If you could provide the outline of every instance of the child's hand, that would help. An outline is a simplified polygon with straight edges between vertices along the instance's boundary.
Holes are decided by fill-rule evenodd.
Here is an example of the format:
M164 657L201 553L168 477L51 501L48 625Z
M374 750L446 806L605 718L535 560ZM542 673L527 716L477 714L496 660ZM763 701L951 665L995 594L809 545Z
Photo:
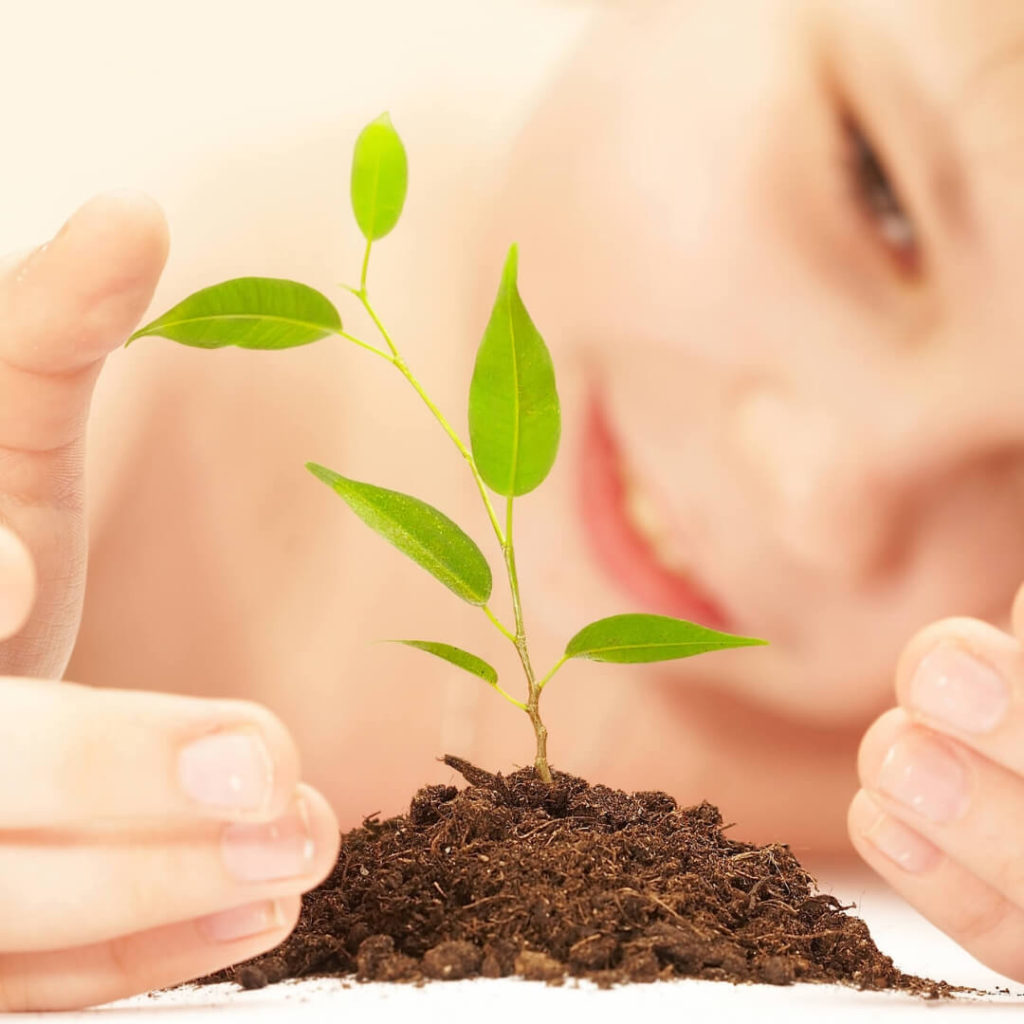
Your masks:
M988 966L1019 981L1024 980L1024 647L1024 590L1021 586L1013 606L1013 637L975 618L951 618L932 624L915 635L901 656L897 670L897 707L874 722L861 744L859 769L862 787L849 809L849 830L857 851L920 911Z
M340 841L336 818L321 794L299 782L299 759L290 736L274 715L255 704L79 686L67 683L0 676L0 1012L77 1008L192 979L263 952L283 941L298 919L301 893L317 885L334 866Z
M51 241L37 249L0 259L0 526L8 526L27 548L35 567L34 580L25 576L25 562L11 546L0 547L0 585L0 629L12 626L11 604L31 604L31 617L17 636L10 627L0 651L0 673L59 678L65 670L79 626L85 582L87 547L83 465L86 422L93 387L107 353L121 346L148 306L168 254L167 224L157 204L143 193L124 191L96 196L77 211ZM18 600L12 589L35 588L34 597Z
M82 456L89 399L104 356L124 341L146 308L167 255L167 226L152 199L130 193L96 198L76 214L67 230L41 251L0 263L0 1011L75 1008L190 979L264 951L280 942L297 920L301 893L322 881L335 862L339 839L337 820L321 795L300 784L297 751L283 724L255 704L83 687L59 681L78 631L87 564Z

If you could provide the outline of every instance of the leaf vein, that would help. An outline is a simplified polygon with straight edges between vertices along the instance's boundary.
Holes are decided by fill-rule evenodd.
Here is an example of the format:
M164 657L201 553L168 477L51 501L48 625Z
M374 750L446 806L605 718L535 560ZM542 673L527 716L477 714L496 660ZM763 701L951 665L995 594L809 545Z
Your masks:
M265 320L290 324L334 332L337 328L327 324L322 324L274 314L252 313L239 313L235 314L217 314L163 321L152 326L156 328L176 327L189 324L223 320Z
M512 314L512 296L516 286L515 275L513 275L508 287L506 297L510 339L512 354L512 367L514 407L512 449L511 478L509 488L511 494L515 493L519 484L518 462L519 452L521 407L518 356L514 318Z
M677 642L661 641L649 641L643 643L611 645L599 647L584 647L577 653L601 653L607 651L662 648L685 648L689 647L720 648L738 646L734 643L728 642L698 641Z

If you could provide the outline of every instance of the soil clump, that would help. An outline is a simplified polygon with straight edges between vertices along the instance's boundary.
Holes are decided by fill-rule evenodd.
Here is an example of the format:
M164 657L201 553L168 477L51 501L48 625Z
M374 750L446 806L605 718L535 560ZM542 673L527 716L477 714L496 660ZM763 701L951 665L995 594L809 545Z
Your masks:
M687 977L745 983L834 982L865 989L896 989L935 999L962 989L902 973L875 945L864 922L831 895L821 893L786 845L760 846L727 838L719 810L707 802L683 808L664 792L621 792L557 771L552 786L539 781L530 767L502 777L450 756L444 762L466 777L468 788L428 785L414 795L408 814L381 821L374 816L343 836L338 862L328 879L304 897L300 923L287 940L275 949L200 981L235 981L247 988L308 976L355 976L358 980L415 982L515 975L557 984L569 977L589 978L600 985Z

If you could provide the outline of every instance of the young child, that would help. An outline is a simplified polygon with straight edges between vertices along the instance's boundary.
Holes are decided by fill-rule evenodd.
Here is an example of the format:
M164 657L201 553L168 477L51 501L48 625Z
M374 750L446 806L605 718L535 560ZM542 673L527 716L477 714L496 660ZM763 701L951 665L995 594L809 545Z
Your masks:
M426 331L438 239L420 242L420 263L389 269L382 248L369 282L410 361L455 422L505 246L520 241L522 293L555 358L565 425L561 453L549 483L520 502L516 544L534 660L549 663L582 623L621 610L662 611L771 643L648 667L567 665L544 696L553 765L599 782L718 802L743 838L790 842L803 858L855 850L913 904L988 966L1024 981L1024 709L1024 381L1023 191L1014 172L1024 94L1020 44L1024 12L1014 0L767 0L669 0L608 7L537 105L485 228L466 240L464 332ZM86 602L85 418L102 363L145 316L169 253L168 224L152 198L123 190L87 202L51 243L0 266L0 637L0 1008L81 1006L203 974L279 943L338 854L337 830L378 809L396 813L419 784L449 775L432 760L448 750L497 770L531 761L530 727L501 700L406 649L367 644L373 637L418 636L454 641L497 661L511 690L516 669L490 625L375 538L302 469L307 459L433 500L484 542L486 524L464 467L399 378L333 342L285 353L197 352L148 338L121 354L97 410Z

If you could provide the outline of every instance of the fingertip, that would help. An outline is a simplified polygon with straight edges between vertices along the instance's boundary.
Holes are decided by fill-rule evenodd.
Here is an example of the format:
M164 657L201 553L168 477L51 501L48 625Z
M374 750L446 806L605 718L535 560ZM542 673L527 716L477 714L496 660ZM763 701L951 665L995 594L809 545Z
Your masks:
M18 633L27 621L34 603L37 583L35 564L30 552L18 536L8 528L0 525L0 640L8 639Z
M898 659L895 678L895 688L899 704L910 706L913 677L918 667L925 657L939 647L953 646L980 653L984 651L991 652L992 656L1003 656L1010 657L1019 652L1021 645L1004 631L991 623L966 616L952 616L930 623L918 630L904 647ZM1024 611L1022 590L1014 607L1015 622L1020 622Z
M862 784L870 787L876 778L879 767L888 751L899 735L906 730L910 723L910 718L904 709L897 707L887 711L877 718L869 727L862 738L859 746L857 758L858 773Z
M851 802L847 817L848 833L856 851L867 864L899 889L907 876L919 876L934 871L945 859L940 849L910 826L885 812L866 791L860 789Z
M242 700L232 700L224 704L234 718L257 729L265 745L271 768L272 787L270 796L261 809L258 817L270 821L284 813L293 798L301 776L300 754L294 739L284 723L276 714L257 702Z
M325 797L314 788L305 783L300 783L297 788L297 794L304 803L309 820L310 835L313 842L314 854L314 863L310 874L313 884L309 888L319 885L332 871L337 861L341 840L339 824L336 815Z
M239 699L174 698L166 705L173 724L168 735L168 763L178 791L188 798L187 811L230 821L271 822L287 812L292 803L301 777L299 752L296 743L281 719L266 707L254 701Z
M87 216L96 216L106 221L112 218L119 218L137 225L149 227L157 234L167 233L167 221L161 205L150 193L138 188L125 186L108 189L94 194L79 206L71 219Z
M136 271L147 277L162 271L169 253L170 235L168 221L158 201L148 193L138 188L122 187L97 193L81 204L55 236L55 240L67 234L88 230L91 246L95 245L96 236L113 239L118 249L123 252L125 262L131 259L142 264Z
M10 320L5 355L22 370L58 377L92 367L125 341L149 307L169 254L169 228L161 207L150 195L135 189L118 189L94 195L79 206L51 240L28 255L13 275L1 276L4 317Z
M858 852L861 852L863 838L879 820L883 812L864 789L859 789L850 802L847 813L847 830L850 838Z
M196 919L195 924L201 940L221 948L236 945L239 954L234 962L274 947L295 928L301 911L301 896L285 896L269 900L263 900L241 905Z
M165 215L156 200L138 189L115 189L96 194L80 204L49 242L45 243L28 276L36 278L38 287L63 292L69 301L63 316L96 321L96 330L79 330L85 340L78 343L90 363L121 342L147 309L169 254L169 229ZM120 297L113 310L107 308L112 297Z

